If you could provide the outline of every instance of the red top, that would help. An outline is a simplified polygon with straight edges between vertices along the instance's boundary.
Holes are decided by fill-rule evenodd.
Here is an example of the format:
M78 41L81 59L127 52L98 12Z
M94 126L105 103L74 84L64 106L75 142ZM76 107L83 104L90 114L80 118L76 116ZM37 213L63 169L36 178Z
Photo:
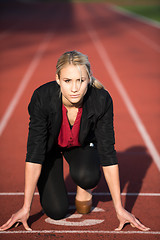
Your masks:
M79 110L78 111L76 119L72 128L72 130L70 127L67 115L67 110L63 104L62 105L62 123L58 138L58 145L61 147L67 147L67 148L75 146L80 146L80 144L78 140L79 132L80 128L80 124L82 113L82 107L77 109Z

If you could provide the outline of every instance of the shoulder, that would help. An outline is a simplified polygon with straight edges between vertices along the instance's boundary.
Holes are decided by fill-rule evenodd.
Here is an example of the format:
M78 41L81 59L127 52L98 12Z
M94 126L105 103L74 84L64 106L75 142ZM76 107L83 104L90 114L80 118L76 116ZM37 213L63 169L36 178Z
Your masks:
M40 86L34 90L32 97L33 98L46 103L52 99L58 97L59 95L59 86L56 81L50 81L52 82L48 82Z
M100 105L102 109L106 109L111 103L112 105L113 100L112 102L112 98L110 94L107 90L103 88L99 89L94 87L91 87L91 97L95 105L99 106L100 108Z
M59 86L56 81L50 81L52 82L48 82L40 86L36 89L35 89L31 98L31 100L29 104L29 108L36 108L34 107L39 106L41 108L46 110L49 109L49 108L52 101L53 103L57 102L57 99L59 99Z
M111 109L113 109L113 106L112 99L108 91L102 88L103 89L99 89L94 87L89 87L86 98L85 98L88 111L91 112L93 112L99 119L102 116ZM85 104L84 105L85 107Z
M51 81L49 82L48 82L40 86L36 89L35 88L35 92L41 96L41 95L43 96L50 94L48 95L56 93L59 89L59 86L56 81Z
M104 99L108 98L106 99L111 98L110 94L107 90L103 88L99 89L94 87L90 87L92 88L92 92L96 95L98 96L96 97L106 98Z

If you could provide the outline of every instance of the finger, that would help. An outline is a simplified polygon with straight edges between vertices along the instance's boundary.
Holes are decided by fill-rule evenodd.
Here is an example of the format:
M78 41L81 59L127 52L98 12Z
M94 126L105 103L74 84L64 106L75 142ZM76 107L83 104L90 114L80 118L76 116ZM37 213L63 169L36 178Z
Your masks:
M32 231L32 229L28 226L27 221L23 221L25 222L22 222L24 227L27 231Z
M124 222L120 222L119 227L114 230L117 231L121 231L122 230L125 223Z
M138 224L143 227L145 227L136 217L135 220L137 223Z
M144 227L138 224L131 224L132 227L135 227L143 231L147 231L151 229L146 227L144 225Z
M144 231L147 231L151 229L145 226L136 218L135 217L135 221L138 225L138 228Z
M2 231L7 229L11 227L15 222L13 220L13 215L7 222L0 227L1 232Z
M12 219L11 219L7 221L8 222L4 224L0 229L2 231L9 229L16 221L15 221Z
M12 216L7 222L0 227L0 230L7 226L12 220Z
M0 228L0 231L4 229L7 225L7 223L3 224Z
M135 217L134 217L132 221L130 223L132 227L135 227L143 231L147 231L151 229L146 227Z
M130 223L130 225L134 228L135 228L134 224Z
M19 226L20 222L17 222L14 227L17 228Z

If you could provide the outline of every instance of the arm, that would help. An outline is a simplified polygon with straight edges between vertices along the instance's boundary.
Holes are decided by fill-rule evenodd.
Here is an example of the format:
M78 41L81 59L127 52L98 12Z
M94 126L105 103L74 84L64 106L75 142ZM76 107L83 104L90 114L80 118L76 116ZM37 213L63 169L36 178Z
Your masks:
M117 164L115 165L107 166L103 167L103 170L106 181L109 187L112 198L116 212L118 218L120 223L118 228L114 229L117 230L122 230L123 226L124 228L125 223L130 223L132 227L136 227L141 230L144 231L146 231L151 230L142 224L141 224L139 220L135 218L135 216L125 210L122 205L120 192L120 188L119 173L118 165Z
M109 166L102 167L103 169L104 175L107 183L110 190L110 191L114 205L116 212L122 208L122 205L120 191L120 187L119 176L118 165L113 165Z
M129 222L133 227L136 227L144 231L150 230L143 225L131 214L124 209L121 202L120 187L119 176L118 161L116 156L116 152L114 148L115 140L114 136L113 115L113 104L112 99L110 95L106 93L106 97L102 103L101 102L100 107L101 105L103 110L97 122L97 126L95 132L96 137L97 141L97 147L99 154L101 163L105 177L106 181L108 184L111 194L116 212L120 223L118 228L115 230L121 230L123 227L125 223ZM104 102L104 107L103 105Z
M14 224L17 222L22 222L26 230L31 230L27 224L27 220L29 217L30 210L35 189L41 172L42 164L45 159L46 146L47 142L47 116L45 113L44 107L43 106L43 102L40 95L39 94L36 89L33 95L29 104L28 108L30 116L29 130L27 146L27 152L25 168L25 180L24 199L24 203L22 207L19 211L12 215L10 219L2 226L1 225L0 230L5 230L9 228Z
M25 169L25 184L24 199L24 203L23 208L24 208L28 211L30 211L31 206L34 192L40 175L42 166L41 164L37 164L28 162L26 162Z
M7 230L8 229L13 225L18 222L22 222L23 225L26 230L33 230L28 226L27 221L29 217L32 201L34 193L38 179L40 175L41 169L42 164L36 164L27 162L25 166L25 182L24 199L24 203L22 207L19 211L12 215L10 219L3 225L0 228L1 231ZM18 226L18 224L15 225Z

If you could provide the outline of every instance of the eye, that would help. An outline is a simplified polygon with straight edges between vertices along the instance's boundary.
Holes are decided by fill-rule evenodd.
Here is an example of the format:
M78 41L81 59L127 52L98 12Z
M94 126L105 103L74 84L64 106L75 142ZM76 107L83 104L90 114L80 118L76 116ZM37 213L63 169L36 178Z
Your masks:
M65 81L64 79L65 83L69 83L70 81L70 79L66 79Z
M77 79L78 82L84 82L84 79L79 80L81 79Z

